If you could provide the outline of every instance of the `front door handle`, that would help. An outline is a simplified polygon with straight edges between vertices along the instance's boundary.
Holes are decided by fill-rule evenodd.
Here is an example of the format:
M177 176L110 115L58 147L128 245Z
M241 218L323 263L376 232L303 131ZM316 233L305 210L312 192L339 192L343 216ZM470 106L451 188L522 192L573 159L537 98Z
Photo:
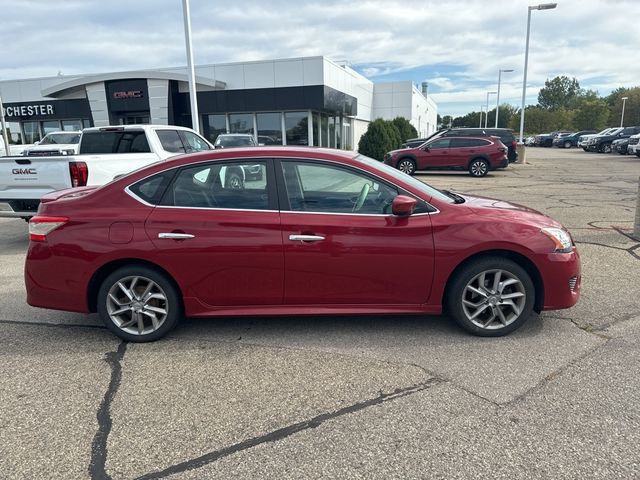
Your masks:
M181 240L194 238L195 236L191 234L186 233L168 232L158 233L158 238L161 239L168 239Z
M314 242L321 241L325 239L325 237L320 235L289 235L289 240L292 241L310 242Z

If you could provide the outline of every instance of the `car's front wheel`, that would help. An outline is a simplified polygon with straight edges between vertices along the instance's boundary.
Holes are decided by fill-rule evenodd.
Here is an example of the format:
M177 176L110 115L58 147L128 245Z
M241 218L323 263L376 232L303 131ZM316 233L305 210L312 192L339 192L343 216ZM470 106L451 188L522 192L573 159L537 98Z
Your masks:
M124 340L132 342L145 342L157 340L165 335L175 327L182 315L182 304L177 289L165 275L155 269L142 265L134 265L118 269L106 277L98 292L97 306L99 315L107 328Z
M470 163L468 169L471 176L478 177L483 177L488 174L489 169L489 165L487 161L483 159L473 159Z
M571 148L572 144L570 141L566 141L565 143L564 141L564 148L566 149Z
M400 160L399 161L397 165L397 169L409 175L414 175L416 170L416 164L412 159L408 158L404 158Z
M532 311L535 297L535 287L528 273L518 264L508 259L499 257L486 257L471 261L462 267L455 275L447 291L446 305L447 311L462 328L478 336L502 336L515 330L525 323Z
M599 147L598 151L601 153L611 153L612 150L611 143L604 143Z

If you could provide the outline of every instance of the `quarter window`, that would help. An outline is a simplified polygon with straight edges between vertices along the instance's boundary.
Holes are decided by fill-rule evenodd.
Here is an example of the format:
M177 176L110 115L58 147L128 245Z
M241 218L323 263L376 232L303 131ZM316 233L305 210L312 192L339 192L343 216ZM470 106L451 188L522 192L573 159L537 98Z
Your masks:
M203 139L197 135L191 132L187 131L179 131L179 133L187 150L187 153L198 152L202 151L211 150L210 145Z
M369 177L344 168L310 163L300 163L289 161L282 161L282 167L286 190L291 210L296 211L334 213L385 214L391 213L391 202L398 193L396 189Z
M146 202L156 206L160 201L169 183L175 174L176 170L172 169L152 176L148 178L144 179L133 185L129 189L136 195Z
M269 209L269 200L267 184L266 161L252 161L250 162L216 162L185 168L179 172L164 198L163 204L181 207L206 208L243 209L264 210Z
M175 153L184 153L185 149L183 144L179 136L177 131L173 130L157 130L156 132L160 142L164 150L168 152Z

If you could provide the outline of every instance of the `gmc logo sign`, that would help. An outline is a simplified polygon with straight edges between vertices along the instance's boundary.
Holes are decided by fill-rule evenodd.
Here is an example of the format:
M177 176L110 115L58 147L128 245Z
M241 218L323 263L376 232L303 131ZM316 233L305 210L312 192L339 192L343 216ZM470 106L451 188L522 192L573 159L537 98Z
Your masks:
M34 168L15 168L12 170L12 174L17 175L36 175L37 173L36 169Z
M138 90L132 90L130 91L119 91L113 92L113 98L116 99L140 98L143 96L142 91Z

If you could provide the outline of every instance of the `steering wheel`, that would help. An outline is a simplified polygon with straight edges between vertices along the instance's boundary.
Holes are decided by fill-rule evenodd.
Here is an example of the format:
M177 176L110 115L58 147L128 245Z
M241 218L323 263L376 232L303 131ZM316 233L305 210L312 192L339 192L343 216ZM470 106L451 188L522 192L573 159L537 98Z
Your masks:
M356 212L360 210L360 209L363 205L367 197L371 187L370 184L366 183L367 184L364 184L359 194L353 207L352 212Z

